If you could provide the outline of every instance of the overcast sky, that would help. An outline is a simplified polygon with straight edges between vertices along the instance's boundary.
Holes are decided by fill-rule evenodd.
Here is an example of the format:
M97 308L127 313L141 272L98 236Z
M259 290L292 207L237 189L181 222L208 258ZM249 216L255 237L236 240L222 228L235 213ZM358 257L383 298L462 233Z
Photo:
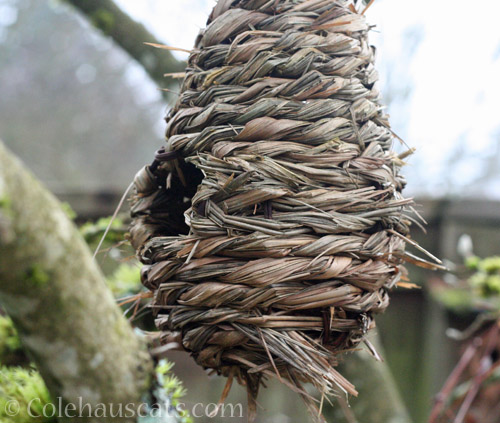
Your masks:
M472 195L486 195L500 199L500 158L491 159L500 139L500 28L498 22L500 4L492 0L486 0L476 4L466 1L443 1L423 0L410 2L398 0L377 0L367 13L368 20L377 26L371 34L371 40L378 48L377 66L380 72L383 91L392 99L389 110L393 127L408 143L418 149L405 172L408 176L410 193L441 195L446 193ZM191 48L199 29L204 26L215 0L117 0L136 19L144 23L163 41L174 47ZM497 169L496 176L489 177L483 193L472 183L487 170L488 163Z

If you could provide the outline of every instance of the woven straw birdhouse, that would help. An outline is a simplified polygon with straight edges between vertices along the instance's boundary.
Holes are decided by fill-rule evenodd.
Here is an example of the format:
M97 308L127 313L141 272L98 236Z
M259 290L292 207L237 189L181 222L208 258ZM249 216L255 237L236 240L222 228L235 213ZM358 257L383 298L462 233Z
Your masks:
M322 394L345 393L356 394L355 387L334 369L343 352L354 349L374 326L373 315L387 308L390 291L405 274L403 261L420 261L405 251L411 218L411 201L400 194L406 182L399 173L403 158L391 151L394 138L379 98L373 51L366 38L370 27L350 2L338 0L218 0L190 55L179 98L167 118L166 145L156 153L155 161L136 175L131 240L144 266L142 275L144 285L154 293L151 306L164 343L176 338L200 366L245 384L248 390L250 415L255 413L255 399L260 384L265 378L276 377L303 396L312 411L315 405L302 386L311 382Z

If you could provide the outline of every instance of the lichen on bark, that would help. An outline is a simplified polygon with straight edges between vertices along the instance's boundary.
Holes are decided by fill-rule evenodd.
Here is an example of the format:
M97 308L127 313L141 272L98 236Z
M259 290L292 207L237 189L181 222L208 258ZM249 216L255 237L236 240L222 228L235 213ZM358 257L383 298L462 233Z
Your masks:
M92 405L99 403L139 403L150 382L152 363L144 344L136 335L118 307L87 247L74 225L68 218L58 202L0 142L0 198L8 198L0 211L0 303L13 320L24 347L39 369L53 398L61 397L64 404L78 403L79 398ZM99 422L114 421L127 421L126 419L99 418Z

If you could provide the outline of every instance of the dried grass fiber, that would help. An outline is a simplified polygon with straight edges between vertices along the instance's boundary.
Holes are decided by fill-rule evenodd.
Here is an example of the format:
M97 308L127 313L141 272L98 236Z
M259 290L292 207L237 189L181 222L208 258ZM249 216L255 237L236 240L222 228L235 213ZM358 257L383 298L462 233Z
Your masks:
M143 282L154 294L152 306L165 343L175 335L200 366L237 379L248 387L251 413L259 386L265 378L275 376L302 395L315 414L314 400L304 391L303 383L311 383L325 396L341 392L356 395L355 387L334 369L342 353L354 349L374 325L373 314L383 311L389 303L388 291L405 275L404 260L434 266L404 251L412 218L412 200L401 195L405 182L399 171L404 161L391 150L394 138L380 102L373 53L367 39L369 28L364 16L353 11L348 2L337 0L219 0L190 56L179 99L168 116L167 143L150 166L146 166L136 177L132 205L133 225L130 236L143 264Z

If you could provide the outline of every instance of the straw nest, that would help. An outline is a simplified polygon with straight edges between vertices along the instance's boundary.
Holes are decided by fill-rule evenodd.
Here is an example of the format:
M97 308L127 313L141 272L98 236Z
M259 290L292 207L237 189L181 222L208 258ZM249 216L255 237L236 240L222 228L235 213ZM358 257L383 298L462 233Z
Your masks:
M326 395L338 392L356 394L355 387L334 369L341 353L355 348L374 325L373 314L383 311L389 303L388 291L406 274L402 264L406 260L432 266L404 251L411 221L411 201L400 194L406 182L399 173L403 158L391 151L393 136L379 100L373 50L367 42L368 26L363 15L356 13L348 2L336 0L219 0L191 53L178 101L167 117L166 146L157 152L154 162L136 175L133 201L131 239L143 264L143 284L154 293L152 305L164 343L177 338L200 366L237 379L248 387L251 412L259 385L267 377L275 376L307 399L308 406L315 407L302 385L309 382Z

